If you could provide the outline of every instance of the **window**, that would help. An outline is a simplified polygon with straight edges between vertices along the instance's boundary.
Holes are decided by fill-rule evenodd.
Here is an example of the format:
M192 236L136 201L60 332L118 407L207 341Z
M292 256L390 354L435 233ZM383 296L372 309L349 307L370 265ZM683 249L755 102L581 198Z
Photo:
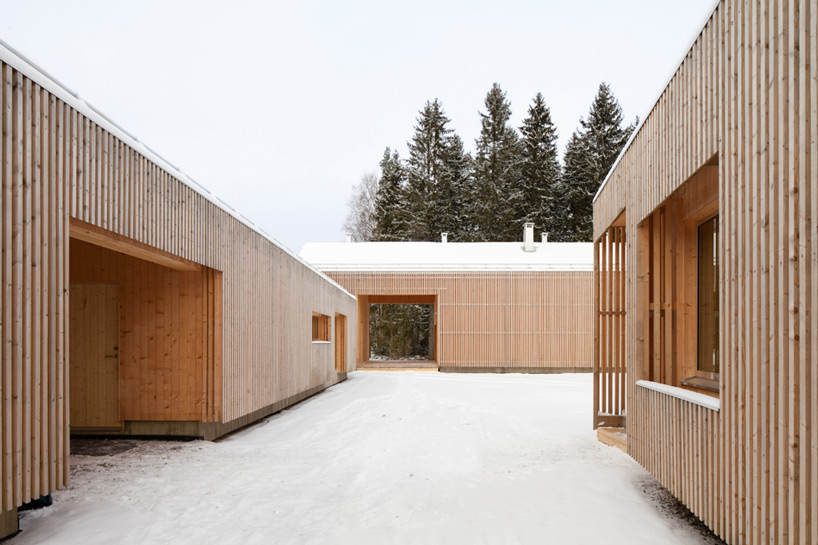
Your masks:
M331 319L329 316L317 313L312 313L312 342L330 342Z
M644 272L636 285L638 300L644 301L644 355L648 380L674 386L688 387L703 393L720 392L719 369L719 232L718 169L708 164L683 184L639 224L636 266Z
M718 243L718 216L716 216L698 226L697 277L698 288L697 321L697 370L704 373L719 374L719 266Z

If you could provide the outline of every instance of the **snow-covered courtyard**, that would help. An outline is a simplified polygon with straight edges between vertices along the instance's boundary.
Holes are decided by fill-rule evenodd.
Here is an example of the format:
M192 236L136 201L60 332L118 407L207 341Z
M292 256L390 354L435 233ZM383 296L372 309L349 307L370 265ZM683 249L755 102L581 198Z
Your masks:
M347 381L219 442L111 441L109 446L96 440L93 455L72 455L72 486L55 494L53 507L21 513L22 532L11 544L264 544L629 544L693 544L714 542L683 518L650 476L622 452L598 442L592 429L591 375L461 375L415 372L354 372Z

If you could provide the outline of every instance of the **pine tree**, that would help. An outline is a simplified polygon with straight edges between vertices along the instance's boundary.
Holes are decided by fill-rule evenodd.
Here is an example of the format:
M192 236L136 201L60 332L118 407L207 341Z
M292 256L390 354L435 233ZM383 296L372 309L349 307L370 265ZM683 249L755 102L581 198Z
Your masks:
M408 215L406 232L408 240L432 241L439 240L440 232L457 229L457 204L461 197L457 194L463 171L464 157L461 141L447 125L449 121L439 101L435 99L432 103L428 101L420 113L412 140L408 143L409 155L407 168L406 201L406 208Z
M626 127L622 127L623 117L621 108L607 84L601 83L586 120L580 118L581 128L573 134L566 148L562 193L563 199L561 205L564 222L558 238L565 241L591 241L593 234L593 197L635 128L636 122Z
M381 172L375 202L375 210L374 214L375 220L374 239L380 241L394 241L405 240L406 223L404 190L405 182L405 171L397 151L392 151L387 147L380 162Z
M558 157L556 128L552 121L549 109L546 105L541 93L538 93L528 111L528 115L520 129L523 136L521 158L521 193L523 198L518 202L519 206L516 215L518 225L527 222L533 222L537 228L545 232L554 231L557 212L555 200L560 180L561 171Z
M498 83L494 83L485 100L486 113L481 113L481 132L476 141L476 153L474 171L476 198L476 213L477 237L482 240L491 241L499 241L520 238L521 234L518 218L514 216L521 198L519 180L521 176L520 167L520 140L515 130L508 123L511 113L510 105Z

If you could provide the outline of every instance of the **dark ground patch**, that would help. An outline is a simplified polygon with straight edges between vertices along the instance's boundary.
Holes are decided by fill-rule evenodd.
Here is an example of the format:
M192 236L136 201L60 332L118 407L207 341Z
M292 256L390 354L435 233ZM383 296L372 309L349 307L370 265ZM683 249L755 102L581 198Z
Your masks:
M691 528L703 538L708 545L728 545L715 534L683 504L656 480L651 477L642 481L637 485L642 494L649 499L658 512L678 526Z
M71 455L101 456L107 456L119 454L135 448L144 441L128 439L87 438L72 438L70 444Z

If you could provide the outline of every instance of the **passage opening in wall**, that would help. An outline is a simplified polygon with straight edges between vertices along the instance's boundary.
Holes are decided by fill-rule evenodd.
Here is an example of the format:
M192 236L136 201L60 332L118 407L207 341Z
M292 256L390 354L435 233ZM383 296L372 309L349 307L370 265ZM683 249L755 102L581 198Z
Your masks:
M369 320L370 335L369 356L371 361L434 361L434 304L397 304L377 303L370 305Z

